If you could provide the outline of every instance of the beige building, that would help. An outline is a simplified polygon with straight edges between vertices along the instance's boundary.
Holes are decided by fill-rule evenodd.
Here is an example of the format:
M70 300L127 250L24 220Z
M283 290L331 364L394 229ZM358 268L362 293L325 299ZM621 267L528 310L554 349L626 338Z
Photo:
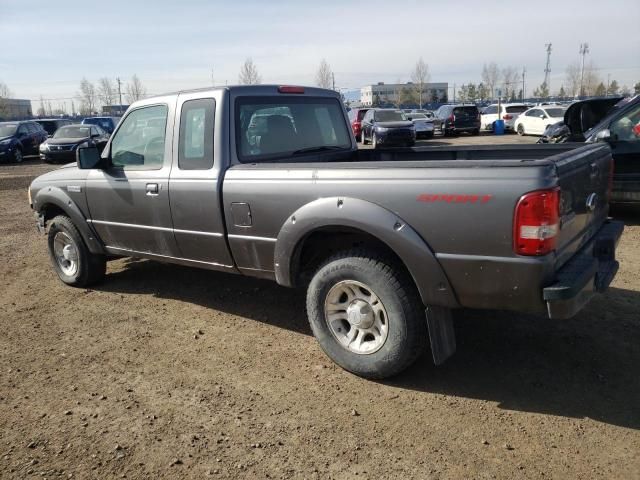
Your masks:
M382 104L396 104L399 92L403 89L414 90L416 86L410 82L402 84L386 84L382 81L374 85L368 85L361 88L361 96L360 101L363 106L371 106L375 103ZM448 82L440 82L438 83L426 83L422 100L423 104L444 102L447 100ZM418 101L416 97L415 101Z
M5 98L0 98L0 120L16 120L25 119L33 117L31 102L30 100Z

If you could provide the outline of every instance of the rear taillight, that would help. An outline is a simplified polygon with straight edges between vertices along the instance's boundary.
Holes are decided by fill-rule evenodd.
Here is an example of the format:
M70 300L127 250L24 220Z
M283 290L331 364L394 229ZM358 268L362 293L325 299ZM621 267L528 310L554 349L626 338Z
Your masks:
M452 114L448 117L448 121L453 122L455 122L455 116L456 115Z
M514 116L507 114L503 116L503 120L510 120L514 118L512 117Z
M560 228L560 198L561 192L559 188L545 190L541 190L528 193L522 196L516 206L514 218L514 250L517 254L530 256L545 255L555 249L557 236Z

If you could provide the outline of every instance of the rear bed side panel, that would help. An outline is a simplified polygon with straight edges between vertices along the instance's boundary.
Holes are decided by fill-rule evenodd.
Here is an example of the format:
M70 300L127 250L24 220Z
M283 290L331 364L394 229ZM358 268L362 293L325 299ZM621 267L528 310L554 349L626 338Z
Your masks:
M512 221L514 207L521 194L527 191L554 186L553 165L481 168L398 168L388 163L370 164L271 164L234 166L226 172L223 195L231 248L238 267L248 273L247 269L275 270L277 242L281 229L298 209L319 199L337 197L356 199L380 207L405 222L425 244L425 251L448 255L440 260L445 278L449 278L453 291L470 292L463 305L491 302L491 287L497 295L499 285L504 295L506 285L518 280L514 301L522 301L517 295L532 295L531 283L535 283L539 298L546 267L533 262L527 270L535 271L533 276L525 275L508 262L514 259L512 247ZM251 210L251 227L232 225L230 207L233 202L248 203ZM507 263L497 272L487 269L488 257ZM441 268L417 259L410 262L415 269ZM330 217L328 213L317 215L314 221L318 226ZM497 285L496 275L503 275L505 284ZM419 285L420 291L429 291L433 286ZM436 304L451 306L449 302L438 300Z

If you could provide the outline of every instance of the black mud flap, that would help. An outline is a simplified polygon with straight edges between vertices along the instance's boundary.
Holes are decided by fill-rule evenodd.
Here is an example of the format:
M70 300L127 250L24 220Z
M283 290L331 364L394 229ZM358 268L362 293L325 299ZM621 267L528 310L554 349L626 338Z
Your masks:
M432 354L435 365L440 365L456 352L456 342L451 311L451 309L437 306L428 306L425 311Z

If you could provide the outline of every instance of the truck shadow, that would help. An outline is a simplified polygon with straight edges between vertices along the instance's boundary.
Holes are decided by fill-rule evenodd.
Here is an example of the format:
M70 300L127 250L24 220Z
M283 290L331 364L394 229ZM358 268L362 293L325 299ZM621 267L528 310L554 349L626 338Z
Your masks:
M623 221L627 226L636 226L640 225L640 205L622 204L617 204L610 207L610 214L614 219Z
M551 321L543 317L506 312L461 310L455 313L458 352L442 366L434 368L429 354L425 354L409 369L397 377L381 383L403 389L497 402L499 408L577 418L588 417L602 422L640 430L640 316L640 292L613 288L606 295L596 298L574 319L563 321ZM125 269L109 274L105 282L96 288L104 291L140 294L188 302L307 335L312 335L306 319L304 292L281 287L272 282L221 273L162 264L143 260L125 260Z

